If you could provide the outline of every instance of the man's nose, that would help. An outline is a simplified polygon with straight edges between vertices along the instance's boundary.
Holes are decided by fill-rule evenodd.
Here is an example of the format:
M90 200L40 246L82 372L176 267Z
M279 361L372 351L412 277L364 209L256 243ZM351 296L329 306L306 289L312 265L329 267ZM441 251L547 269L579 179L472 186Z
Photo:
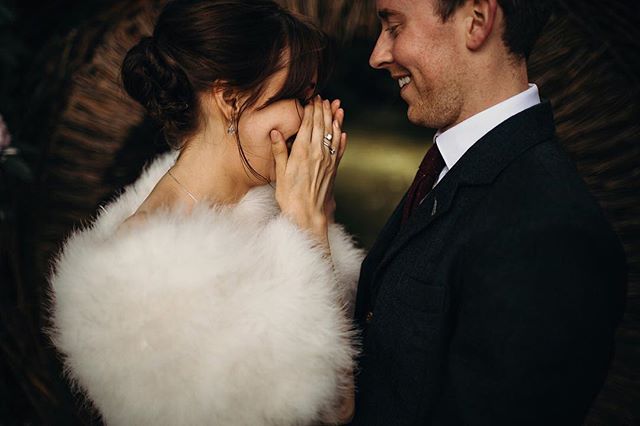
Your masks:
M385 68L385 67L393 62L393 57L391 51L391 44L388 39L383 32L378 38L373 50L370 56L369 63L372 68L379 69Z

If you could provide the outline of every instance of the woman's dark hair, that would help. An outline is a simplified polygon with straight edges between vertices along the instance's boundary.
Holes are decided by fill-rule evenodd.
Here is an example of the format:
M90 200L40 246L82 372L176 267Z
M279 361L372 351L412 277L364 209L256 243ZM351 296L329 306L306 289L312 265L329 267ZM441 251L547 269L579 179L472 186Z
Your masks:
M510 52L516 56L524 59L528 59L535 43L551 15L553 4L552 0L498 0L498 3L502 9L505 17L505 26L503 36L503 40ZM467 2L467 0L436 0L436 11L445 22L456 10Z
M326 81L328 70L328 43L324 34L305 18L289 12L271 0L173 0L166 5L159 17L152 36L143 39L127 53L122 66L122 81L127 93L145 107L149 115L161 123L166 140L173 148L180 149L187 138L198 131L202 120L199 95L210 91L215 84L229 94L242 94L247 96L242 105L238 105L239 112L234 124L238 122L243 111L254 106L263 93L268 79L280 69L288 68L288 77L279 92L258 108L263 108L281 99L294 98L306 100L312 80L316 75L316 89ZM244 164L255 177L266 180L251 167L242 149L239 135L236 131L237 144ZM284 52L288 52L288 62L283 64Z

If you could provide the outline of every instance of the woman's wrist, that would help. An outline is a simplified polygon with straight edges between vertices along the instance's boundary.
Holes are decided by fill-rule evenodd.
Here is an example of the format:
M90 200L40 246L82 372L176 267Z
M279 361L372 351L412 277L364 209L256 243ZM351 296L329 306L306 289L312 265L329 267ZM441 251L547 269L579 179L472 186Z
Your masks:
M298 210L290 210L286 211L282 211L283 215L285 216L301 229L308 232L314 236L319 242L328 244L328 232L329 220L324 214L319 212L317 213L302 212Z
M331 200L325 203L325 209L324 207L326 217L327 217L328 224L332 224L335 223L335 217L336 203L334 199L332 198Z
M328 219L324 215L315 217L310 220L310 225L306 228L315 238L320 244L328 249L329 245L328 232Z

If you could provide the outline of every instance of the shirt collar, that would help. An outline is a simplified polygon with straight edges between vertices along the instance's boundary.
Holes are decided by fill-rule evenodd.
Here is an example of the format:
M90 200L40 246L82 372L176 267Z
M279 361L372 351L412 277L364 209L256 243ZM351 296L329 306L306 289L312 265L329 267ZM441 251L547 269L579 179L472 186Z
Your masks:
M434 141L437 145L448 169L452 168L463 155L480 139L500 124L515 115L541 102L538 87L534 84L529 84L529 88L522 92L469 118L444 132L438 130L434 136Z

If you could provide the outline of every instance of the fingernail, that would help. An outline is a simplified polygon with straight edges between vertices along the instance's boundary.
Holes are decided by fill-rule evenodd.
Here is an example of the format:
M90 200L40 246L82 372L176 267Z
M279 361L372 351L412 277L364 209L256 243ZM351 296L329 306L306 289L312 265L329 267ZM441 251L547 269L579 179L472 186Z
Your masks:
M278 138L278 132L276 130L272 130L270 133L270 136L273 143L276 143Z

